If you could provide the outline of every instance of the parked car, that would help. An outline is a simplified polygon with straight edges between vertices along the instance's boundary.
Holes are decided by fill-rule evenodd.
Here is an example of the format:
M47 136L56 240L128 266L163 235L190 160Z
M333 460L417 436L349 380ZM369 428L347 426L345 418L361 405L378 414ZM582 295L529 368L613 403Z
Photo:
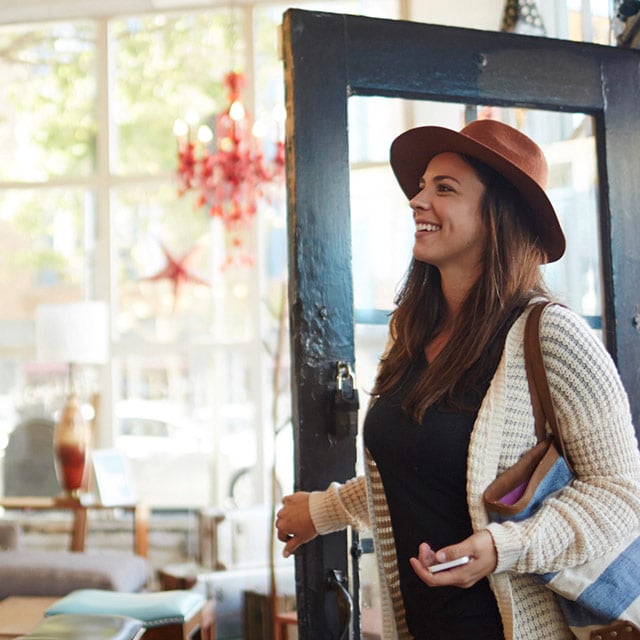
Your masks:
M192 420L177 406L160 401L126 400L116 404L116 426L115 445L129 460L135 494L152 507L175 508L203 507L211 504L211 485L212 452L207 443L207 427Z
M139 458L158 453L167 453L178 455L188 452L201 451L206 448L205 426L196 424L179 409L169 403L139 400L125 400L116 405L116 446L132 458Z

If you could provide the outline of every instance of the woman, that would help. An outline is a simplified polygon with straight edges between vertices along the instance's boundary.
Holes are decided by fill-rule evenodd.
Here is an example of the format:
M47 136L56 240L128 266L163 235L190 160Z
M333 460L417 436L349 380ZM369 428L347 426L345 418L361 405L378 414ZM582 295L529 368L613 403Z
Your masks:
M385 638L562 640L572 638L553 594L531 575L578 565L612 547L620 534L609 524L614 520L632 527L640 521L640 461L627 398L609 354L582 320L566 308L555 304L543 312L540 330L543 355L552 396L576 476L575 482L525 522L490 523L482 499L484 488L535 444L534 423L523 354L524 324L532 301L547 296L539 265L561 258L566 243L554 210L545 193L547 166L541 148L520 132L495 120L478 120L458 132L438 127L422 127L405 132L391 146L391 165L413 211L416 229L413 259L390 322L390 344L382 358L364 426L366 476L314 493L298 492L285 498L275 524L286 556L314 537L349 526L372 527L378 557ZM468 556L466 564L432 573L432 565Z

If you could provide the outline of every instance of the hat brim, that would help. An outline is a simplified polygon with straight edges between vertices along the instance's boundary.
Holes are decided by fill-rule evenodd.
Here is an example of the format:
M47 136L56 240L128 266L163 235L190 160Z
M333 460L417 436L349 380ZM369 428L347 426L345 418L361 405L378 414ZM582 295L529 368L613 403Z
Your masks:
M485 163L503 176L519 191L532 210L534 217L533 222L538 238L539 243L546 253L548 263L553 262L562 257L566 244L565 238L553 206L545 192L538 183L505 158L488 147L465 135L447 128L434 126L427 126L411 129L398 136L392 143L390 153L390 162L395 175L405 195L410 199L418 193L420 180L430 160L440 153L449 152L468 155Z

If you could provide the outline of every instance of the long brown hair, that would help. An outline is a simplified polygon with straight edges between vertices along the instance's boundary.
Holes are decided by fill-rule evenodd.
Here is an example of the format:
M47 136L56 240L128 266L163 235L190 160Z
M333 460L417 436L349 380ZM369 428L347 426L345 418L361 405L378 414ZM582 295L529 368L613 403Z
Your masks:
M503 345L496 339L534 296L548 296L539 265L545 261L545 254L538 245L530 222L533 214L518 192L495 171L476 159L464 156L464 160L475 170L485 188L481 204L481 214L487 233L481 274L467 295L456 318L451 338L438 356L431 362L406 395L403 406L405 412L420 422L428 406L443 402L456 407L456 398L483 379L495 368ZM390 321L391 345L381 360L373 392L374 396L390 392L397 387L413 363L423 356L425 347L442 329L446 314L446 306L441 287L439 270L434 266L413 259L402 286L395 299L396 307ZM464 387L458 382L464 379Z

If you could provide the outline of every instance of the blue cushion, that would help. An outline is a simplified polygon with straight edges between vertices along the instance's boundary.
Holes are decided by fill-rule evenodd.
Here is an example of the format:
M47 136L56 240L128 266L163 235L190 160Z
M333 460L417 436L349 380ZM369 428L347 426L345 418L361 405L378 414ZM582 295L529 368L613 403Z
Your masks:
M67 614L47 618L29 633L24 636L20 636L17 640L85 640L89 639L94 640L138 640L145 632L144 626L141 621L121 616L105 616L73 614Z
M206 601L203 595L193 591L177 590L148 593L126 593L92 589L81 589L71 593L52 604L46 611L45 616L72 613L118 615L126 616L142 620L147 628L171 624L181 624L189 620L201 610Z

